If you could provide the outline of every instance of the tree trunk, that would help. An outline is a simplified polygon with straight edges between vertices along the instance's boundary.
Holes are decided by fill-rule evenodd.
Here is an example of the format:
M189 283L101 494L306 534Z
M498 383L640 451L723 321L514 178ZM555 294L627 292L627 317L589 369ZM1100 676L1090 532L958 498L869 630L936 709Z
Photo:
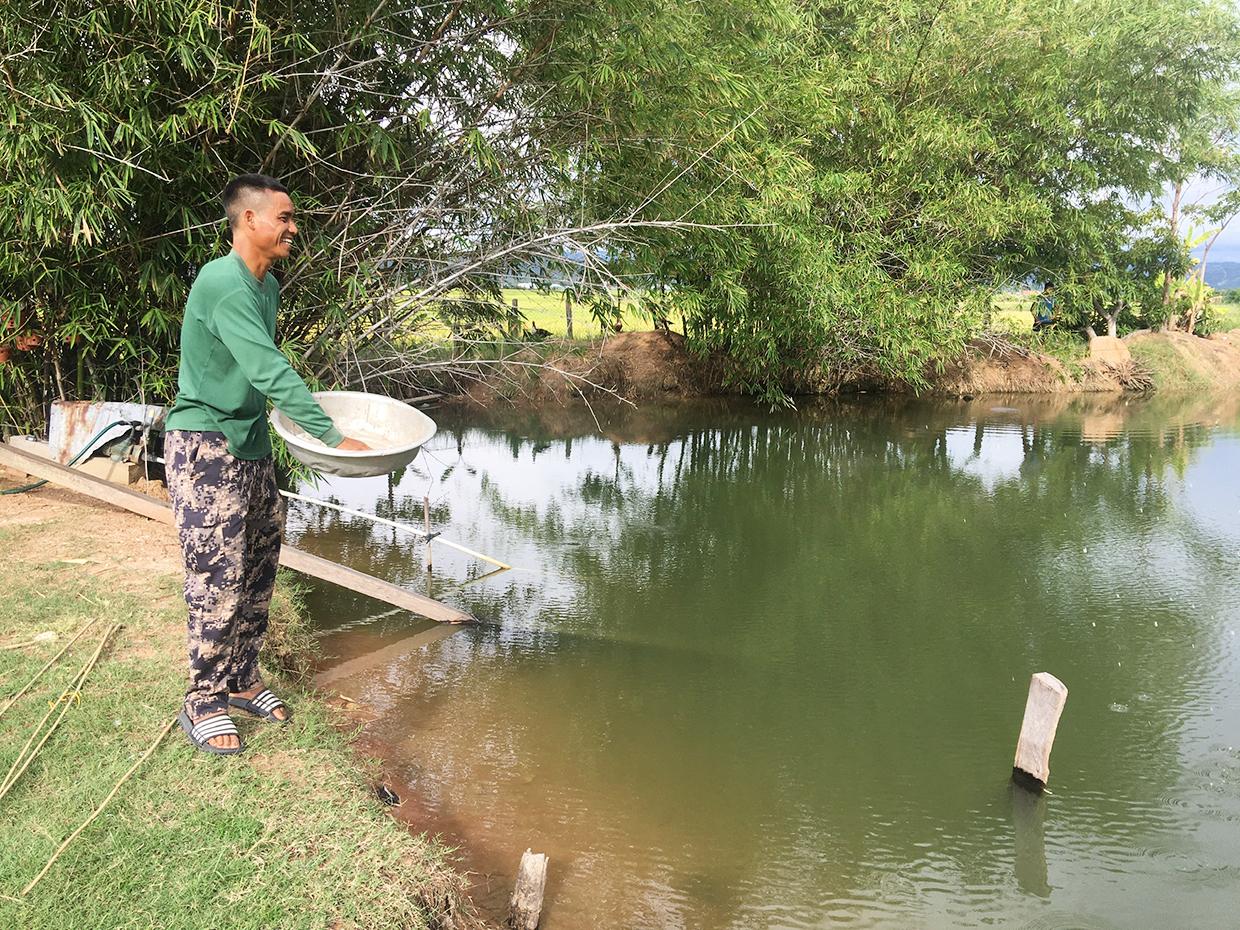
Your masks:
M1097 334L1092 324L1087 324L1084 328L1085 333L1090 340L1097 338Z
M1178 217L1183 188L1183 182L1178 181L1175 185L1170 217L1170 229L1173 237L1178 236ZM1165 308L1170 304L1171 286L1171 276L1169 270L1164 273L1164 281L1162 299L1162 304Z
M519 309L518 298L512 298L511 303L511 311L509 315L509 338L515 340L520 340L522 337L522 323Z
M1206 283L1205 279L1208 257L1210 250L1217 239L1230 223L1230 217L1227 222L1223 223L1206 244L1196 273L1200 275L1201 285L1199 296L1193 303L1186 327L1188 334L1193 335L1200 311L1204 304Z
M1117 336L1117 320L1122 304L1116 304L1107 314L1107 335L1113 338Z

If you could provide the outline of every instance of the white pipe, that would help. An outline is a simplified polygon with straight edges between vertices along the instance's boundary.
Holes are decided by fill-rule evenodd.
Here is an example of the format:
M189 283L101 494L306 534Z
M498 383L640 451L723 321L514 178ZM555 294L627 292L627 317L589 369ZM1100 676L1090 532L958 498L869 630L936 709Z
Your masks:
M421 538L427 538L429 534L420 528L390 520L317 499L282 490L280 493L286 497L332 509L350 515L359 517L413 534ZM436 542L504 569L511 569L512 566L439 536L434 536Z

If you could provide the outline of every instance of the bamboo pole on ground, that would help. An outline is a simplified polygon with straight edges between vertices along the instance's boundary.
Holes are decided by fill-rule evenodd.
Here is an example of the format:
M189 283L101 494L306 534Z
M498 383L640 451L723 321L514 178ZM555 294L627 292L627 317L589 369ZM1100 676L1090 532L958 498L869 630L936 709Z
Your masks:
M115 785L103 801L77 829L65 839L41 870L21 891L21 896L25 897L47 873L62 853L103 811L124 784L150 756L168 733L175 722L175 718L169 718L164 727L144 753Z
M60 650L41 668L19 692L7 700L3 707L0 707L0 716L4 715L15 702L22 697L55 662L59 660L72 645L97 622L98 618L91 620Z
M0 800L2 800L25 772L35 757L64 719L111 636L120 628L122 624L114 624L105 632L93 654L58 698L52 702L48 711L39 722L14 762L0 787ZM40 734L44 725L59 705L61 709L55 720L42 735L38 743L31 749L31 745Z
M41 642L37 639L32 639L24 642L10 644L0 645L0 651L10 651L23 649Z

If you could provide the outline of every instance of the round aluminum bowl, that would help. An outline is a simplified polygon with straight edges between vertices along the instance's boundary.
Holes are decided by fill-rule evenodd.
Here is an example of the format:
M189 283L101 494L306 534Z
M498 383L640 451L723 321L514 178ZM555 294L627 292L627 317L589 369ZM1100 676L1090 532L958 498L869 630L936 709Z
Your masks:
M314 397L344 436L360 440L372 447L368 450L344 451L328 446L310 435L278 410L273 409L269 417L275 429L295 458L318 472L341 477L367 477L385 474L408 464L416 457L420 447L434 436L437 426L427 415L400 401L378 394L340 391L315 393Z

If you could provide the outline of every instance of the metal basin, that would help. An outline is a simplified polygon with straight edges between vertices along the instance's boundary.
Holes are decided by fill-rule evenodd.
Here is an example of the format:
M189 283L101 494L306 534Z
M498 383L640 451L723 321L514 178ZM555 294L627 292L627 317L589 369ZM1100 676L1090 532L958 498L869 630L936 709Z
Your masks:
M370 450L344 451L330 447L307 433L278 410L273 409L270 418L276 432L285 442L291 454L299 461L319 472L340 477L365 477L385 474L408 464L416 457L420 447L434 436L437 426L428 416L400 401L379 394L342 392L318 392L313 395L345 437L361 440L371 446Z

